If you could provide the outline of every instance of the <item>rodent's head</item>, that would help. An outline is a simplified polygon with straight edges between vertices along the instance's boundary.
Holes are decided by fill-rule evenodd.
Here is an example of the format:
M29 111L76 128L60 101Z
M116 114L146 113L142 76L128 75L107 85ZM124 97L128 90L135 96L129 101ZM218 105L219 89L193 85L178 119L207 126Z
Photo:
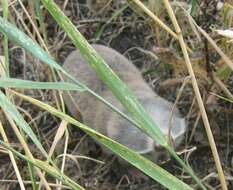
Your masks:
M154 142L152 138L151 138L136 127L128 121L120 116L114 113L114 117L110 117L112 118L108 121L107 128L107 135L114 140L141 154L144 154L150 152L154 150Z
M116 115L109 120L107 130L107 134L109 137L139 153L144 155L150 159L154 161L158 161L159 157L162 155L166 155L164 151L160 151L158 144L151 138L139 129L135 127L128 121L122 118L116 114ZM172 104L160 97L158 97L151 99L145 98L140 100L145 109L166 137L168 134L169 128L171 125L171 137L174 147L179 146L184 136L186 130L185 119L180 117L179 110L175 109L172 116L171 114Z
M164 99L158 96L154 97L156 98L152 98L148 99L148 98L141 99L141 102L147 112L153 120L155 124L159 127L163 134L168 137L169 133L170 130L170 135L169 139L173 142L171 142L174 147L174 148L178 147L181 143L184 137L187 128L186 123L184 118L182 118L177 108L176 107L172 110L173 104Z

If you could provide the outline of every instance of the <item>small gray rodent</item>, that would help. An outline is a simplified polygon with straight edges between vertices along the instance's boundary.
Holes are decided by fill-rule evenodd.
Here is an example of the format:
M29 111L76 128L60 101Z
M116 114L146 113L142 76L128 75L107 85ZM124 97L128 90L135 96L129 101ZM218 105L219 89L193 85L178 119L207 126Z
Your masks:
M151 138L135 127L129 122L117 114L112 111L105 105L92 96L85 92L71 92L72 99L66 92L64 95L64 99L67 106L72 115L77 116L77 109L81 113L83 121L86 125L93 128L103 134L132 149L141 154L152 154L153 160L156 160L158 156L155 149L159 146ZM161 130L164 135L168 135L169 123L171 112L172 104L155 93L143 79L138 69L127 59L116 51L106 46L93 44L93 48L102 56L105 61L111 68L129 87ZM95 73L85 61L80 54L79 50L75 50L69 55L65 61L63 67L64 69L105 99L125 113L128 113L108 89L104 83L99 79ZM171 124L172 124L171 136L175 147L177 147L182 141L186 128L185 119L181 117L177 108L175 108Z

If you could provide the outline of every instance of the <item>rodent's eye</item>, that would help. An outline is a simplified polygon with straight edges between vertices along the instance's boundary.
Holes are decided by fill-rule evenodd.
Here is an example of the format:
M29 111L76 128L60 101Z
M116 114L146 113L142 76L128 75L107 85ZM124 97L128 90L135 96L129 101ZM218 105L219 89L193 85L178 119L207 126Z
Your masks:
M168 153L164 151L165 152L160 152L158 156L158 162L159 164L163 164L169 161L170 160L170 156L169 153Z
M154 150L157 152L165 151L165 149L161 146L159 145L155 145Z

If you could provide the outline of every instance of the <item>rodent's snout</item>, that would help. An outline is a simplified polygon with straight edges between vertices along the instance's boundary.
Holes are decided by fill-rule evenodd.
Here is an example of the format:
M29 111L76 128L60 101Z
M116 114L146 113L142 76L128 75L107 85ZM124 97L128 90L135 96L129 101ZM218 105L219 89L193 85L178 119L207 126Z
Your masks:
M149 152L145 154L143 154L143 156L155 163L160 165L165 163L169 161L170 160L170 156L169 154L163 147L159 146L155 146L153 151Z
M146 100L143 101L145 109L149 114L153 120L154 122L161 131L163 135L168 137L168 142L169 140L174 147L174 148L178 147L181 143L184 137L185 133L187 129L187 126L184 118L181 117L179 112L177 108L175 109L173 113L171 113L171 110L172 104L164 99L160 97L158 98Z
M184 138L185 134L187 130L187 122L186 124L185 118L183 118L177 117L173 119L174 121L172 126L171 127L171 135L173 142L174 143L172 143L174 147L178 147L181 143Z

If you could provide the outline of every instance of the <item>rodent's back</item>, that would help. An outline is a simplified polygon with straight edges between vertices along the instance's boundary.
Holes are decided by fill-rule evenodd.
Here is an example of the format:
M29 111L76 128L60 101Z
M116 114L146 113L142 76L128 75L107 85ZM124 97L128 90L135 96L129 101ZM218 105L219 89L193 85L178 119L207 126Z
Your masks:
M75 116L77 113L77 108L73 105L76 105L81 113L82 117L84 123L105 135L106 135L140 153L146 153L154 150L155 144L153 140L131 124L108 108L108 107L91 95L86 92L71 92L73 99L73 101L66 93L64 99L69 111ZM92 45L96 51L100 54L105 61L111 68L126 84L130 88L141 103L164 134L167 135L170 123L168 123L172 104L159 96L155 93L143 79L139 71L130 61L113 49L100 45ZM66 71L70 73L80 81L116 107L127 114L127 112L102 81L98 78L96 74L84 60L78 49L69 55L64 64L63 67ZM182 139L185 128L185 124L184 119L180 118L178 109L173 115L174 126L171 132L172 137ZM177 143L180 144L181 140Z
M149 96L154 95L152 91L144 81L140 73L136 67L127 59L116 51L112 49L102 45L93 45L93 47L103 58L108 65L128 86L137 96ZM113 96L112 92L108 90L106 86L97 76L95 72L91 69L90 65L85 62L80 53L79 50L75 50L68 56L63 65L63 67L66 71L70 73L81 82L111 103L112 104L120 109L124 109L123 108L116 98ZM71 92L74 102L69 98L65 98L68 105L67 107L72 114L76 115L76 108L72 105L75 103L81 111L83 120L86 124L93 125L95 122L95 127L100 119L102 123L102 119L95 118L97 114L95 111L101 108L102 115L106 118L105 111L108 116L111 112L113 115L112 111L100 102L94 97L85 92L80 93L78 92Z
M116 51L112 49L102 45L98 45L94 44L93 47L104 59L107 64L119 77L122 80L133 90L134 86L140 85L142 80L144 84L144 82L142 77L140 73L136 67L127 59L119 53ZM96 93L101 94L104 89L103 88L105 85L97 76L95 72L91 69L90 65L86 63L82 57L79 51L80 50L74 50L68 57L65 62L63 66L66 70L74 75L79 81L84 83L90 88L96 92ZM135 83L136 84L132 84L130 83Z

